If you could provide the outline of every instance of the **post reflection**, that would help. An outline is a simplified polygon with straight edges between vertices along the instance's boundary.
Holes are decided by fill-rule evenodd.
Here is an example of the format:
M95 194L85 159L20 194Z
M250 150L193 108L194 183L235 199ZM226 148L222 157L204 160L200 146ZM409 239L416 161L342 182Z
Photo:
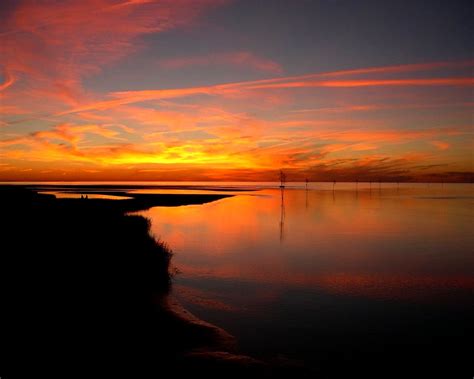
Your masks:
M284 187L281 187L280 190L281 195L280 208L280 215L279 232L279 236L280 244L283 243L284 239L284 233L285 213L285 202L284 191L285 191Z

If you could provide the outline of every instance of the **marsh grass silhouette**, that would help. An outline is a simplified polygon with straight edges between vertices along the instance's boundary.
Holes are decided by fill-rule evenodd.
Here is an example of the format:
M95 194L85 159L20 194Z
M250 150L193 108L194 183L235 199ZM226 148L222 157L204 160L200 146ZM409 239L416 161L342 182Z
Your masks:
M229 372L229 365L223 357L199 359L185 355L191 350L218 345L216 330L190 323L171 312L162 302L170 287L169 265L172 253L165 243L155 239L149 232L149 221L141 216L126 215L126 211L142 209L154 202L164 202L163 197L157 200L147 197L134 202L93 199L58 199L50 195L39 195L23 188L0 188L0 207L2 218L2 247L0 256L2 308L0 365L1 375L9 378L38 377L155 377L168 369L185 374L189 367ZM242 374L250 369L245 365L236 365L229 374ZM197 198L173 198L172 203L196 203ZM262 365L250 365L251 370L261 370Z
M127 216L113 207L87 200L61 201L22 190L1 192L2 228L2 270L3 306L2 351L2 367L12 365L15 376L21 376L18 371L33 367L37 370L53 373L60 362L76 369L88 366L95 362L105 363L109 354L122 361L119 365L138 360L144 363L147 351L139 346L147 346L156 332L151 321L156 314L153 309L152 297L167 293L170 283L168 268L172 253L164 243L155 240L149 233L149 221L139 216ZM73 373L71 368L67 376Z

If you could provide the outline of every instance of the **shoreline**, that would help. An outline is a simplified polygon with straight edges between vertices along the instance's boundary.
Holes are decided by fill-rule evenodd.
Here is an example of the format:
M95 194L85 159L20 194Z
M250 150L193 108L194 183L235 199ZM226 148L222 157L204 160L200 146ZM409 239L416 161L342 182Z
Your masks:
M266 363L245 355L239 355L235 338L223 329L198 318L183 307L169 292L170 280L168 268L172 253L165 245L150 234L149 221L142 216L128 215L129 211L144 210L157 205L175 205L200 204L226 197L226 195L189 195L147 196L138 200L62 199L25 190L0 187L0 207L4 219L7 250L1 254L2 268L8 272L2 278L2 292L5 308L4 341L0 363L6 376L16 377L31 373L30 368L35 367L35 373L47 371L50 377L61 377L63 373L55 363L57 359L86 371L98 363L100 369L110 370L108 360L97 362L104 349L127 366L116 369L151 370L158 374L166 367L186 373L198 371L220 375L229 372L267 374L274 369ZM85 359L81 347L84 343L88 346ZM48 347L42 343L48 339Z
M170 294L165 294L158 302L159 306L171 313L176 317L193 327L205 329L209 332L210 337L208 341L203 341L204 343L202 347L197 347L195 351L205 351L207 346L219 351L235 352L237 349L237 341L235 337L222 328L197 317L182 305L174 295Z
M176 357L178 366L183 365L184 369L177 368L177 373L196 375L197 372L204 374L208 377L217 378L227 377L238 378L247 375L266 378L289 377L293 375L303 378L313 378L317 374L313 371L296 362L278 357L271 359L262 359L240 352L238 346L238 342L235 337L220 327L199 318L182 306L175 296L168 294L159 300L160 307L184 323L186 329L194 331L189 334L198 334L200 343Z

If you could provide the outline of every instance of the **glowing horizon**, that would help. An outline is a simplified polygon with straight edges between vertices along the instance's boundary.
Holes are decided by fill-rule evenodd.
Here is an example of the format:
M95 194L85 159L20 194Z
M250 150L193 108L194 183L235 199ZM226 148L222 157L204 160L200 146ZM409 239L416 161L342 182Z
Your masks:
M358 26L367 12L362 4L350 17L333 3L282 2L273 12L246 1L207 0L143 1L89 0L57 3L24 1L0 5L0 38L0 181L202 181L276 181L278 169L286 170L289 181L365 181L445 181L468 182L473 181L472 96L474 59L461 31L436 30L435 24L443 14L427 16L423 25L410 27L421 32L405 42L402 29L385 26L375 19L366 20L365 26L381 33L370 35L378 49L367 46L361 30L341 41L343 30L323 22L327 14ZM464 14L452 9L453 22L462 22ZM442 36L452 45L435 45ZM234 20L235 13L247 28L241 28ZM382 44L389 36L394 39L390 47ZM272 26L272 34L262 28L263 24ZM318 37L326 32L328 44ZM288 25L280 23L284 12ZM394 47L404 54L393 55Z

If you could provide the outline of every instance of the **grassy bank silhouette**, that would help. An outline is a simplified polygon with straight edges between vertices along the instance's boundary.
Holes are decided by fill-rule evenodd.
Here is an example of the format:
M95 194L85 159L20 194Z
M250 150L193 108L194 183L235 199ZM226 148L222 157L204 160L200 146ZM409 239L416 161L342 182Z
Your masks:
M200 204L229 196L224 194L190 195L135 195L128 200L81 199L57 198L53 195L43 195L22 186L0 186L0 209L2 221L0 264L2 315L0 353L0 376L7 378L19 378L36 376L53 378L92 377L125 377L156 378L170 371L177 375L189 374L210 377L240 377L244 375L267 377L297 373L301 378L309 374L298 365L286 362L265 362L237 353L234 338L220 328L197 319L168 296L171 284L169 269L172 253L165 243L150 235L150 220L127 212L142 210L156 205L171 206L190 204Z
M154 203L164 202L162 197L156 201L149 197L133 201L94 200L90 199L57 199L53 196L39 195L22 187L5 187L0 189L0 208L2 220L2 246L0 260L2 284L1 375L7 378L29 377L36 375L52 377L105 376L132 374L136 377L155 377L167 367L177 372L186 371L188 367L216 366L214 361L199 359L187 352L219 345L219 329L177 316L163 302L170 287L169 265L172 254L167 246L150 235L148 220L140 216L126 215L126 211L144 209ZM171 204L197 203L197 197L172 197ZM198 200L204 202L223 197L216 195Z

